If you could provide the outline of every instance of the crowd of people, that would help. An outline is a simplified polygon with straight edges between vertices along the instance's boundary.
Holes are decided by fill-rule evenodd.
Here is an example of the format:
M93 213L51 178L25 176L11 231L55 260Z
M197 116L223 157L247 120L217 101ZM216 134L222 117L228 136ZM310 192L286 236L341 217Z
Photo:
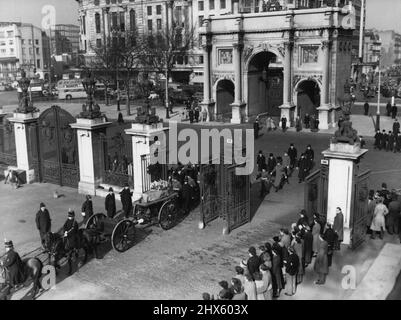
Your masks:
M207 118L207 111L205 110L201 111L198 101L196 98L192 98L191 100L187 100L185 103L185 108L187 112L186 117L190 119L189 120L191 124L193 123L206 122Z
M382 131L378 130L377 131L374 137L374 149L383 150L392 152L396 153L397 152L401 152L401 143L400 124L396 118L393 123L392 132L390 129L387 133L387 131L383 129Z
M270 193L271 188L274 188L276 192L282 189L287 184L289 184L289 179L292 175L294 170L298 169L298 182L302 183L309 174L314 166L314 151L310 145L308 145L304 153L302 153L298 159L298 152L295 146L291 143L287 151L281 156L275 157L273 153L270 153L267 160L261 149L259 152L257 158L258 175L256 179L260 181L261 185L260 193L260 197L264 197L265 195Z
M344 218L341 208L337 208L333 224L327 222L325 218L316 213L312 214L303 210L299 213L299 218L297 222L292 224L290 230L284 228L280 229L279 235L273 237L272 241L266 242L258 247L259 253L253 246L248 249L249 258L241 261L240 265L235 267L235 272L229 284L225 279L219 282L221 289L215 298L219 300L270 300L280 297L282 290L288 297L296 294L297 288L303 281L303 277L306 269L312 267L316 275L315 285L324 285L331 265L334 252L339 249L344 236L343 226ZM208 293L203 293L202 298L206 300L213 300L215 296Z

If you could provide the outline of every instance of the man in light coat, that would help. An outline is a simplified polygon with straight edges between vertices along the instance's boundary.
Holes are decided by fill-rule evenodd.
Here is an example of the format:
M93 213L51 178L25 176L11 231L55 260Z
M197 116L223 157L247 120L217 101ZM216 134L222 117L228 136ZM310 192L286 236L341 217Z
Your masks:
M273 293L272 276L269 268L264 264L263 263L260 267L260 271L262 275L262 279L264 282L266 286L265 296L265 300L272 300L273 298Z
M384 231L386 230L385 227L385 217L388 213L388 209L387 208L383 203L383 199L384 198L380 197L374 211L374 215L373 220L371 226L372 234L370 238L375 239L375 235L378 231L380 239L383 239Z

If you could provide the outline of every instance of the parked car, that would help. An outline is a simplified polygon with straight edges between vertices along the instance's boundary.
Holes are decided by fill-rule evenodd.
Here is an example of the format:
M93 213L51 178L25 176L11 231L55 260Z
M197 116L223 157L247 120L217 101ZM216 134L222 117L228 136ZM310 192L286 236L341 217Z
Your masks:
M159 99L159 95L155 92L152 91L149 96L148 99L153 100Z

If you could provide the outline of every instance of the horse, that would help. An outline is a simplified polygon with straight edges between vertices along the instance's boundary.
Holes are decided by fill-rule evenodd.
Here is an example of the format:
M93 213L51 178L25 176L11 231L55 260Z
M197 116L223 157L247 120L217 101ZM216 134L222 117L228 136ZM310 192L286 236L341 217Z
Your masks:
M96 245L96 237L92 231L83 229L79 229L78 232L75 247L70 248L65 245L65 238L58 233L52 233L50 232L45 235L45 248L49 258L49 264L53 265L57 269L61 268L58 263L63 257L67 258L69 269L68 274L71 275L72 273L72 259L74 254L77 260L79 255L80 250L84 250L85 255L84 256L83 264L87 263L88 256L88 252L93 252L98 259L98 255Z
M33 284L33 298L39 290L43 290L40 282L40 278L42 274L43 264L40 259L36 258L26 258L22 260L22 267L23 281L17 285L25 284L25 281L32 280ZM9 284L5 283L0 289L0 300L6 300L8 296L12 293L12 288ZM0 272L2 277L5 278L6 268L0 263Z

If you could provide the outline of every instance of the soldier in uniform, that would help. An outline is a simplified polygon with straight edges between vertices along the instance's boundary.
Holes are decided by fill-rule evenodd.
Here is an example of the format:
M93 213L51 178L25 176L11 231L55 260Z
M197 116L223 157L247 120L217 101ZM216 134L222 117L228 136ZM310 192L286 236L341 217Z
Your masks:
M69 208L68 217L63 227L63 229L65 248L68 251L73 250L71 249L77 248L78 240L78 224L75 219L75 212Z
M51 231L51 221L49 213L44 203L40 203L40 209L36 214L36 220L35 218L36 225L40 235L42 246L44 246L45 242L45 235Z
M14 251L13 241L5 241L5 245L6 253L3 258L0 262L5 269L6 273L5 274L5 278L7 285L11 288L16 288L24 282L25 278L23 264L21 259L18 253Z
M84 218L84 225L88 220L93 214L93 206L92 202L91 197L90 195L86 195L86 199L82 206L81 211L82 215Z

